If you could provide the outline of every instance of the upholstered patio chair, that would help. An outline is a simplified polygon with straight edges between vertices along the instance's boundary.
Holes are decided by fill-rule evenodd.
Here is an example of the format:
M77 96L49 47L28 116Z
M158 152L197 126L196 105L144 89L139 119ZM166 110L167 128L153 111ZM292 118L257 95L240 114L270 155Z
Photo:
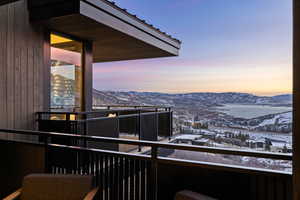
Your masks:
M18 199L23 200L92 200L96 194L99 188L92 189L92 176L74 175L64 175L42 174L32 174L24 177L23 181L22 188L13 193L3 200L14 200Z

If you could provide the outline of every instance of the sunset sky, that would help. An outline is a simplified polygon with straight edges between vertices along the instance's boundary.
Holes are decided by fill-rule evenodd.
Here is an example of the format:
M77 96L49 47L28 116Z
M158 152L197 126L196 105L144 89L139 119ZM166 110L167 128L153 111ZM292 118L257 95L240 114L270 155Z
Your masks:
M249 1L243 0L115 0L117 4L140 17L164 31L179 39L183 42L179 57L175 57L106 63L94 63L94 88L101 90L139 91L178 93L199 92L246 92L261 95L273 95L292 92L292 0L253 0Z

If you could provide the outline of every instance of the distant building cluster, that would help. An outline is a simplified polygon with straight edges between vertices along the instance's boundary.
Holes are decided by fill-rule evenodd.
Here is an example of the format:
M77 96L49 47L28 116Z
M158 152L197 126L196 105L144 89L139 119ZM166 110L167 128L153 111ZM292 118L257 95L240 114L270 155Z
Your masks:
M260 151L266 151L288 153L292 153L292 145L285 140L276 138L269 137L265 135L254 137L250 136L249 133L244 133L241 129L237 128L234 130L226 129L225 126L223 130L221 127L216 128L213 126L211 126L207 120L203 120L195 121L192 116L184 115L179 116L175 115L174 120L174 128L175 136L171 142L177 143L181 143L194 145L218 147L241 148L252 149Z

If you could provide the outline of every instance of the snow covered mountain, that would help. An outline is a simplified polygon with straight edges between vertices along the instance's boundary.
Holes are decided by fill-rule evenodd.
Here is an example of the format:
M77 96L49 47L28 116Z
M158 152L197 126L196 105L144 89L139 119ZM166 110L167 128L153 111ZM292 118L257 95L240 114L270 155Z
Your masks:
M287 105L291 104L292 100L292 95L289 94L270 97L266 96L258 96L246 93L235 93L231 92L225 93L195 93L173 94L162 93L146 92L133 92L103 91L99 91L94 89L94 105L105 104L115 104L138 105L157 105L164 106L183 107L192 105L196 107L201 107L214 106L222 104L282 104Z

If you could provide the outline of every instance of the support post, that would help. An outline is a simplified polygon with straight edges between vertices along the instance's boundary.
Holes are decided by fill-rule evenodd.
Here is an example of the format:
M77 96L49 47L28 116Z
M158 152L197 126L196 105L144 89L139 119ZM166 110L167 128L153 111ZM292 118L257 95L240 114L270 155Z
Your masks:
M141 111L139 108L138 115L139 113L138 118L138 136L140 142L141 139L142 128L141 117ZM139 144L138 151L141 152L141 147Z
M157 161L157 157L158 151L157 147L152 146L151 149L151 167L150 188L150 192L151 200L157 200L157 188L158 190L157 183L158 185L157 176L157 166L158 168Z
M170 142L172 135L173 137L173 113L170 109L169 111L169 119L170 117L169 122L170 123L169 128L170 129L169 132L170 130L169 136L169 140Z
M116 129L117 128L118 137L120 137L120 121L119 112L116 112L117 125Z
M300 200L300 134L300 123L297 122L300 121L300 77L299 79L300 71L300 0L294 0L293 3L293 200Z
M159 133L159 119L158 108L156 108L155 111L156 111L155 116L155 124L156 128L155 126L156 130L155 128L155 135L156 133L155 137L155 141L158 141Z
M93 97L92 92L93 94L93 61L92 46L92 42L88 41L85 41L83 47L83 63L84 63L83 67L83 71L82 90L82 111L92 111Z

